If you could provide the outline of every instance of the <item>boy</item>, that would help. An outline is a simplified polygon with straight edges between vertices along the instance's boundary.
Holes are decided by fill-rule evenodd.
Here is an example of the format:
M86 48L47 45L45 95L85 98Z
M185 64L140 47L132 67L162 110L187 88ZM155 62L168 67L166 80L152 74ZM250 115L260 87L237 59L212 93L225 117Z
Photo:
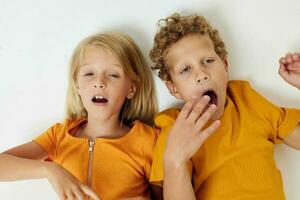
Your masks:
M245 81L228 81L228 66L226 58L227 53L224 44L217 31L209 25L205 18L197 15L185 16L175 14L164 19L165 23L156 34L154 46L150 54L152 60L160 78L165 81L167 87L172 95L187 102L181 111L174 108L169 109L159 114L155 120L156 125L162 129L155 148L150 181L159 185L163 179L164 193L165 199L173 199L230 200L239 199L247 200L251 199L260 200L270 199L275 200L285 199L281 177L274 160L274 144L283 142L294 148L300 149L300 110L277 107L261 96ZM288 55L280 60L280 75L290 84L300 89L300 57L298 53ZM213 134L206 140L211 133Z

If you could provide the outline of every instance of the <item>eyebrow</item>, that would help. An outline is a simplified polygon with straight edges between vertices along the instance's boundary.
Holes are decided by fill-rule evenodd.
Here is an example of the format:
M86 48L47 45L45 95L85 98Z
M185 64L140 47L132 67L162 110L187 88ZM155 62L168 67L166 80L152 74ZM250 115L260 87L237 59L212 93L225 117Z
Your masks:
M119 64L113 64L115 63L109 65L112 66L116 68L122 68L123 70L123 66ZM89 66L92 64L90 63L84 63L80 66L83 67Z

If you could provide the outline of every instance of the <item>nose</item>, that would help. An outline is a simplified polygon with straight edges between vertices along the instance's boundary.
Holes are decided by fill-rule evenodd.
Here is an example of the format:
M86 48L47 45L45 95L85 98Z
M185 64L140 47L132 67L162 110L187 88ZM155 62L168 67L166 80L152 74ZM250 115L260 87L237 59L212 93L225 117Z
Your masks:
M196 84L202 84L200 85L205 84L205 82L209 81L210 77L207 73L203 72L199 72L196 77Z
M94 88L100 88L104 89L106 86L105 79L104 81L105 77L100 77L96 79L94 83Z

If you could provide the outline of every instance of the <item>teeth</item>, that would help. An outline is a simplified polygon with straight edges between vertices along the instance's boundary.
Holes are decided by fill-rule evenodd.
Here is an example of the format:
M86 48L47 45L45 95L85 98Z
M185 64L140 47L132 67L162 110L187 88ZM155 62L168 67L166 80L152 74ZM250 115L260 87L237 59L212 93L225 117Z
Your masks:
M104 97L100 96L95 96L96 99L104 99Z

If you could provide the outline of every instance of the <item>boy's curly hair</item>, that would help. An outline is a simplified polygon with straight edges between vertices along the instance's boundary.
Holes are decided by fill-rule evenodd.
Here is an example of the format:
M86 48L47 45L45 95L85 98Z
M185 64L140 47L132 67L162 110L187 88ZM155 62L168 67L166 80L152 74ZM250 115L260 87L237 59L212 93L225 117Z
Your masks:
M162 80L167 81L171 80L167 68L164 58L165 54L165 50L169 48L172 44L176 42L185 36L189 34L196 33L203 35L208 35L213 42L215 51L221 59L225 58L227 54L226 48L224 43L220 37L217 30L212 27L204 17L195 14L187 16L181 16L178 12L164 19L158 21L159 27L158 31L156 34L154 39L154 43L153 47L150 52L150 57L154 64L151 69L158 72L158 75Z

